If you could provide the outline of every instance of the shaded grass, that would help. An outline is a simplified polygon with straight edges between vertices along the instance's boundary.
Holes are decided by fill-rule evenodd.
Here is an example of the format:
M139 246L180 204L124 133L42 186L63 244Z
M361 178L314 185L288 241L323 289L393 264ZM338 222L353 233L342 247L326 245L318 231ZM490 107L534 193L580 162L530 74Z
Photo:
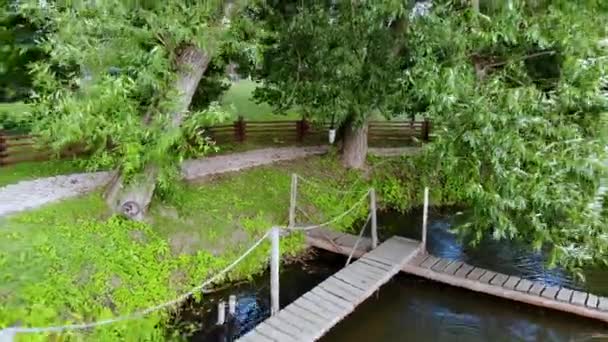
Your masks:
M359 174L342 170L334 157L317 157L258 168L213 178L202 183L179 186L174 192L155 202L151 209L149 223L137 223L109 216L101 195L97 193L55 204L34 211L0 219L0 328L19 323L25 326L41 326L70 323L87 322L133 312L174 298L229 264L272 226L286 224L291 173L296 172L316 181L323 187L366 187ZM164 311L147 317L92 330L83 335L67 334L69 340L166 340L163 324L168 318L170 312ZM327 192L323 188L300 186L300 202L316 220L325 220L348 208L360 194L345 195ZM269 254L269 244L265 242L228 275L226 281L247 278L265 269ZM281 251L285 256L298 254L304 246L302 236L298 234L282 239ZM363 206L360 211L340 221L335 227L349 227L367 212ZM24 340L48 340L49 335L24 335Z

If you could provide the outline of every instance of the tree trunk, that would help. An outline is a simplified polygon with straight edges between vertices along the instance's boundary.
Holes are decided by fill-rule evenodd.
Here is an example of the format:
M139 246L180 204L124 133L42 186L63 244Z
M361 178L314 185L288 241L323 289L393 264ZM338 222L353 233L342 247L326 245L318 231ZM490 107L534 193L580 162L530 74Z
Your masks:
M106 202L113 211L134 220L143 220L154 193L158 174L158 167L151 164L146 166L142 174L137 176L127 185L122 174L117 173L113 180L109 185L105 194ZM171 128L179 127L186 115L193 96L202 77L207 68L210 61L209 54L193 45L187 45L179 52L176 62L179 71L174 87L179 94L175 104L176 111L172 115ZM152 120L152 111L149 111L144 118L144 124L149 124Z
M364 167L366 159L368 148L367 136L368 132L368 124L366 120L360 127L355 125L355 123L352 119L348 119L344 127L343 147L342 156L342 163L347 168L360 169Z

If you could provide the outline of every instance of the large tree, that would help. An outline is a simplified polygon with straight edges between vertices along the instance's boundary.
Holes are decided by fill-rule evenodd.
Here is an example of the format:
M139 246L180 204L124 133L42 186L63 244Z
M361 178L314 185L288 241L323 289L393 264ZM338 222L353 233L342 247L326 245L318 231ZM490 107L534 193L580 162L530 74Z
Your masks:
M113 210L133 219L142 219L157 185L167 185L176 173L180 161L184 158L202 154L210 148L210 143L198 134L197 124L217 113L217 107L204 108L210 101L210 97L200 93L196 111L189 111L192 99L214 58L221 54L230 41L230 17L240 10L241 2L217 0L201 1L141 2L109 0L105 1L68 3L49 1L20 2L20 11L47 28L49 33L40 45L49 55L48 59L40 61L32 66L35 83L37 108L35 114L36 130L49 145L58 151L77 144L91 154L89 161L93 167L102 166L116 168L119 172L106 193L107 201ZM217 95L226 87L216 82L202 82Z
M399 94L400 86L398 79L403 60L401 44L407 9L407 2L330 1L269 1L252 9L253 16L265 29L266 34L258 37L261 59L260 65L255 71L253 76L264 84L255 94L258 99L272 103L280 112L295 106L314 120L321 120L343 126L343 164L351 168L361 168L364 164L367 151L367 122L372 115L394 115L395 96Z
M425 156L430 173L445 180L442 190L455 189L461 203L468 205L472 212L470 224L460 227L461 233L478 241L487 234L497 239L519 239L538 249L549 247L553 260L572 267L591 262L607 261L608 233L604 219L589 207L605 168L601 162L606 159L604 113L607 108L601 89L608 54L597 44L606 34L604 27L608 12L606 1L511 1L507 2L480 2L481 12L460 1L437 1L431 14L414 21L406 34L411 63L406 79L410 90L404 100L414 104L423 104L424 114L433 120L436 139Z

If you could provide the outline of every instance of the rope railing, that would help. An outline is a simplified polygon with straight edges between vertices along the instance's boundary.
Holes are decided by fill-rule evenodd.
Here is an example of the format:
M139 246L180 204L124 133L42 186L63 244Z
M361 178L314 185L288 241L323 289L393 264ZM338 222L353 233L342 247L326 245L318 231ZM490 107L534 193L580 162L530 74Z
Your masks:
M17 333L59 333L69 331L83 330L125 321L142 318L154 312L173 306L182 302L196 293L202 291L209 285L220 279L233 269L245 258L252 252L267 238L272 237L271 264L271 279L273 298L273 308L278 308L278 247L278 231L282 229L288 231L294 232L301 231L307 231L328 226L344 218L362 205L373 190L368 190L365 194L358 199L352 206L330 220L320 224L308 226L298 227L291 225L287 227L274 227L268 231L254 243L241 255L226 267L198 286L172 300L141 310L125 315L115 317L87 323L59 325L42 327L8 327L0 330L0 342L12 341ZM366 227L373 215L371 212L359 235L360 237L355 246L355 249ZM294 212L296 207L296 197L294 192L292 197ZM349 257L347 264L352 257L352 251ZM296 191L293 187L292 191Z

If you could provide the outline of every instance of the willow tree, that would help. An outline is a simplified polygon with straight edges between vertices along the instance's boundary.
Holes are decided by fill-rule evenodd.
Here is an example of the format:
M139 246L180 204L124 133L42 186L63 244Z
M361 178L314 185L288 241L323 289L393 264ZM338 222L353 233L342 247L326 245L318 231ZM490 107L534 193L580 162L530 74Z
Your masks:
M432 14L413 21L406 33L411 65L406 74L408 92L404 99L424 109L424 114L433 120L436 139L425 156L430 171L443 179L442 189L457 193L459 200L471 208L471 222L458 229L478 243L484 235L499 239L518 239L538 249L549 248L553 261L572 267L592 262L605 262L608 249L608 229L603 218L589 207L598 186L600 176L605 175L605 127L602 118L607 102L601 91L607 53L597 43L606 36L605 28L608 6L605 1L540 1L528 2L512 0L500 6L499 2L480 2L481 12L474 11L469 4L458 1L435 2Z
M407 2L330 1L266 1L251 10L252 16L264 29L265 35L257 37L262 61L253 76L264 84L254 94L258 99L272 104L280 111L295 107L316 120L322 120L343 128L343 165L352 168L361 168L364 164L367 151L367 123L372 114L392 116L396 96L400 88L397 78L402 67L401 33L408 10Z
M134 219L142 219L157 185L166 186L177 172L181 159L204 153L211 148L211 144L197 133L197 123L220 114L214 106L196 111L188 111L193 97L212 60L230 40L230 17L238 13L241 6L240 2L216 0L155 2L106 0L88 2L45 1L20 2L20 9L24 15L34 19L49 32L40 44L50 58L34 64L31 69L35 80L36 130L42 137L42 141L58 151L76 145L90 154L89 162L92 167L111 167L119 171L106 193L107 202L114 211Z

